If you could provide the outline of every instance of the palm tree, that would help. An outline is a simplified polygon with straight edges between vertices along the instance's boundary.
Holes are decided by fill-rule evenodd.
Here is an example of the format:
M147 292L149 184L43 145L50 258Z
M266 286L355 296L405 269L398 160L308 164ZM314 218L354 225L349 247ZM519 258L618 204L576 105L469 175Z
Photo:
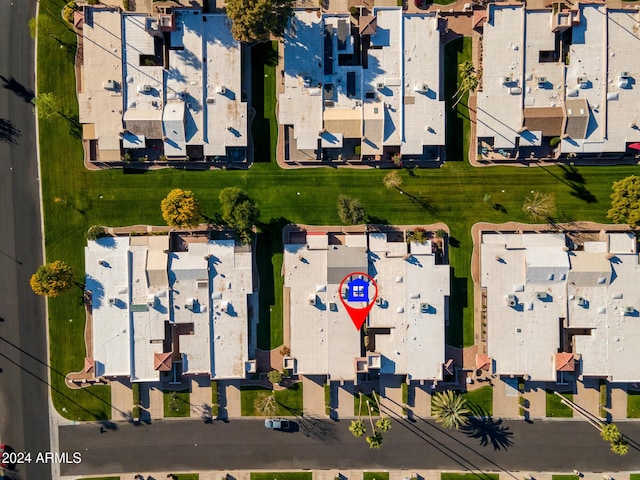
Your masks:
M363 436L366 432L366 427L364 423L361 419L362 394L359 391L359 403L357 415L357 420L353 420L350 425L349 430L355 437L359 438Z
M623 456L627 454L629 449L629 446L627 441L621 436L616 440L612 442L611 443L611 451L621 456Z
M378 449L381 447L383 438L382 434L379 432L375 431L371 436L366 436L366 440L369 445L371 449Z
M433 413L436 418L436 422L449 429L453 428L457 429L461 426L466 423L470 410L466 408L466 400L461 396L449 390L443 392L439 392L434 395L432 403L432 409Z
M383 415L376 423L376 425L381 432L387 432L392 426L392 422L389 416Z
M459 103L466 93L475 91L477 89L479 82L475 69L471 61L466 61L458 65L458 70L460 78L460 83L458 89L455 93L452 98L458 97L452 107L453 109Z
M621 435L618 428L615 424L611 423L604 426L600 433L601 437L606 441L613 442L619 439Z
M532 220L548 220L553 214L555 210L555 200L553 194L542 194L539 192L534 192L533 196L529 197L526 197L522 207L523 211L529 215Z
M350 425L349 430L355 437L359 438L363 436L366 432L366 428L363 420L352 420Z

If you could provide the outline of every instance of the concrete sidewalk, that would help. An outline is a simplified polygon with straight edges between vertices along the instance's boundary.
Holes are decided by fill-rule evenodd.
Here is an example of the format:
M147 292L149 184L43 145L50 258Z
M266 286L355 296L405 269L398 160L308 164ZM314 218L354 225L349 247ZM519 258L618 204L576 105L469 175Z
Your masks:
M581 480L601 480L605 477L610 477L616 480L630 480L630 472L600 472L596 473L567 471L563 472L548 472L512 471L498 473L499 480L510 480L530 478L534 480L551 480L555 474L574 475ZM251 472L246 470L223 470L200 472L188 472L181 470L176 470L171 472L145 472L122 474L118 477L122 480L133 480L136 475L141 475L146 480L162 480L169 479L171 474L199 473L199 480L251 480ZM438 470L405 469L401 470L386 470L382 468L372 470L388 473L390 480L401 480L415 478L422 480L440 480L442 473L460 473L475 474L479 477L489 472L456 472L452 471L442 472ZM334 480L338 477L342 480L362 480L363 472L359 470L337 469L304 471L312 474L312 480ZM76 480L77 476L63 476L60 480ZM104 478L104 474L100 476L83 476L82 479ZM279 480L278 472L273 470L273 480ZM255 470L264 473L268 471Z

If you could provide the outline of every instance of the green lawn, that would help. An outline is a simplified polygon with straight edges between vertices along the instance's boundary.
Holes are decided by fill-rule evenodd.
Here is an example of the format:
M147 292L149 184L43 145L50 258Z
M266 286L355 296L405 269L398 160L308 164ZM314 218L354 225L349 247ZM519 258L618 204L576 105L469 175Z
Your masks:
M640 392L628 390L627 395L627 418L640 418ZM640 480L640 478L636 479Z
M471 391L462 393L462 395L466 400L468 404L468 408L471 410L473 415L481 416L484 415L492 415L493 395L493 387L488 385Z
M218 192L226 186L239 186L255 199L261 211L258 240L258 267L260 275L260 299L259 348L277 347L282 341L281 227L288 222L328 225L340 225L336 205L338 194L345 192L361 200L367 212L393 224L445 222L451 230L450 262L452 269L450 325L447 329L447 343L457 346L473 344L473 311L470 260L472 248L470 229L475 222L527 221L520 207L531 189L555 194L559 221L578 220L605 221L612 181L637 173L637 166L597 167L577 167L579 186L564 168L470 167L465 156L467 141L463 139L463 150L449 154L447 164L441 169L418 169L412 177L405 171L400 171L406 196L382 187L383 170L315 169L282 170L273 161L257 162L249 171L188 171L173 169L128 175L121 170L90 172L83 168L81 142L69 133L72 126L64 119L39 124L47 260L61 259L71 264L79 282L83 281L85 232L90 225L163 224L159 206L161 200L174 186L193 190L210 217L219 210ZM85 353L83 336L85 314L80 301L81 289L77 289L49 301L52 396L55 407L63 417L73 420L109 419L111 412L109 387L103 386L71 391L64 385L64 376L83 367ZM72 115L77 110L72 56L55 41L41 35L39 39L38 65L38 88L40 92L55 92ZM454 44L447 45L447 53L456 55L455 65L468 55L466 38L457 51ZM41 0L41 15L48 15L47 9L58 13L64 0ZM505 213L492 209L482 200L485 194L504 207ZM586 188L597 201L588 203L580 198L578 187ZM61 25L57 34L67 42L74 42L74 35ZM462 142L453 130L453 139L447 136L451 147ZM459 127L464 137L468 124L464 118ZM264 78L268 92L273 75ZM268 95L269 103L273 105L274 95ZM270 123L269 139L273 131ZM261 133L259 143L265 141Z
M190 417L190 394L188 390L174 392L172 391L163 391L164 417Z
M367 417L369 413L368 414L367 400L371 408L371 412L373 416L379 416L379 410L378 405L372 394L362 394L362 401L360 404L360 399L358 395L354 395L354 416ZM360 405L360 413L357 412Z
M499 480L499 474L475 473L451 473L441 472L441 480Z
M278 42L274 42L258 44L252 47L252 104L255 109L256 113L251 125L251 129L254 142L254 162L275 162L275 149L277 141L277 125L275 116L276 94L276 68L278 61Z
M296 383L291 387L284 390L279 390L275 391L277 406L275 416L283 416L302 415L303 409L303 387L302 383ZM258 386L241 387L241 416L262 416L263 414L254 408L254 402L260 392L272 392L269 389Z
M219 412L218 397L218 382L216 381L212 381L211 384L212 393L212 397L211 412L212 418L217 418Z
M389 480L389 472L363 472L363 480Z
M633 473L629 475L630 479L631 480L640 480L640 473Z
M257 473L253 472L249 474L251 480L312 480L313 476L312 472L263 472Z
M578 480L581 478L577 475L566 475L558 474L556 475L552 475L552 480Z
M559 397L551 391L547 389L546 394L546 417L573 418L573 410L561 402L561 398ZM562 397L563 396L571 401L573 398L573 393L562 393Z
M199 480L199 474L195 473L197 474L173 474L175 480Z

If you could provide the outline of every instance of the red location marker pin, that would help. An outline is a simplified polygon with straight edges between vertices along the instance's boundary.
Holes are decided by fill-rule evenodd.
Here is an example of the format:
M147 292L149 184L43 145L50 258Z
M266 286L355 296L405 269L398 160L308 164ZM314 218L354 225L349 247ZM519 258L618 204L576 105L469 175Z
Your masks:
M340 283L339 291L340 299L355 326L357 330L361 329L365 321L367 316L372 308L378 295L378 286L374 279L366 273L362 272L353 272L346 276ZM346 299L343 293L343 285L347 281L348 289ZM372 285L376 289L372 296L368 291L368 287ZM355 305L365 303L365 306L359 308L349 305L348 301ZM366 277L369 281L361 280L359 276Z

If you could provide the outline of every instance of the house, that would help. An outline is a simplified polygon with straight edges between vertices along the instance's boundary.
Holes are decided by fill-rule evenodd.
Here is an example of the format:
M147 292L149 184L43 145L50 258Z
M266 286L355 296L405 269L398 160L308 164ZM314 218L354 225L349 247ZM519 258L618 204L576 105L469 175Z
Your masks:
M635 85L634 59L640 54L640 39L627 33L637 29L640 19L636 10L610 8L603 4L577 4L567 8L561 3L555 3L552 9L526 9L524 5L489 3L481 39L482 59L482 76L477 99L477 140L480 157L490 159L555 157L561 154L578 155L622 154L629 151L628 144L640 141L640 130L637 126L640 110L640 95Z
M575 378L598 377L617 382L637 382L640 378L634 366L634 353L640 342L640 325L636 320L640 304L640 272L635 238L632 233L598 231L569 236L558 233L505 233L485 232L481 234L480 257L481 287L486 298L487 348L495 366L495 373L507 376L527 376L535 381L564 382L569 371Z
M360 229L343 231L338 227L311 227L291 226L286 228L283 264L285 319L290 331L290 361L294 362L297 375L325 375L329 381L362 383L384 375L404 376L407 380L426 381L442 380L445 357L445 325L447 317L447 300L450 293L450 270L430 240L423 243L406 243L403 231L395 230L368 233ZM361 302L360 293L373 303L366 322L364 339L349 317L345 302ZM377 297L374 303L371 280L376 284Z
M434 159L440 157L444 139L445 113L442 86L440 31L437 14L403 14L402 9L394 7L373 7L372 15L360 17L359 23L354 23L350 15L322 14L309 10L296 10L284 37L284 92L279 95L279 123L284 127L285 161L312 160L328 156L332 158L384 158L395 155L419 159Z
M231 239L209 239L208 233L193 236L183 232L157 236L105 237L88 243L85 251L87 318L91 334L85 370L86 378L111 378L126 377L135 382L156 381L161 380L179 382L183 375L205 375L212 379L240 379L255 370L254 350L255 340L249 340L249 326L258 323L251 312L258 311L251 305L257 301L253 283L252 251L249 246L240 245Z
M231 36L231 23L226 15L202 13L199 9L155 7L155 15L127 13L99 6L85 6L81 40L82 46L78 60L78 99L87 159L94 161L120 161L125 151L133 158L211 160L246 161L247 127L247 104L242 99L240 44Z

